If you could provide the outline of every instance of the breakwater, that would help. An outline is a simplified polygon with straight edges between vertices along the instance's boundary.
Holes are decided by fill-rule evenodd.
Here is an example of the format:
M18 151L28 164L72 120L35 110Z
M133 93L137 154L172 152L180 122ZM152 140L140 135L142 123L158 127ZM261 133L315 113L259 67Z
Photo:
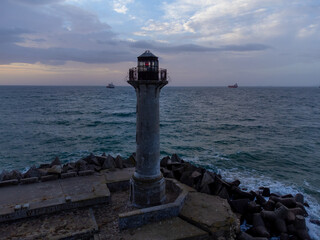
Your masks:
M309 235L305 219L308 215L309 204L304 200L304 196L300 193L296 194L279 195L271 192L267 186L257 186L257 191L246 191L244 186L241 187L241 181L237 179L231 182L224 180L221 175L215 173L185 161L175 154L161 158L161 170L165 178L173 178L203 193L215 195L227 200L234 212L238 213L241 223L242 231L237 238L248 240L254 237L262 237L269 239L272 237L278 237L282 239L288 239L293 236L303 239L311 239ZM0 175L0 186L5 186L15 184L28 184L40 181L50 181L62 178L73 177L77 175L86 175L106 169L125 168L133 167L135 164L135 154L130 155L127 159L120 156L113 157L105 154L98 156L91 154L90 155L75 162L71 162L62 164L57 156L51 163L31 167L24 173L15 170L9 171L3 171ZM312 224L320 225L319 219L311 219Z

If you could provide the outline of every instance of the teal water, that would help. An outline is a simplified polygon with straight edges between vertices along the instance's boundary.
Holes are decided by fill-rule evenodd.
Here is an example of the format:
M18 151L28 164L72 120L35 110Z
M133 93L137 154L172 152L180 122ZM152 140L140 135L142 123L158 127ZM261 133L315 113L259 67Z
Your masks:
M256 190L260 186L269 186L273 192L284 193L303 192L311 206L310 214L312 218L320 218L320 187L319 183L320 165L320 88L241 88L235 89L219 88L164 87L161 93L160 106L161 121L160 125L161 137L161 156L178 153L184 159L222 174L224 178L231 179L240 178L243 187ZM57 155L63 162L74 161L91 153L98 154L106 153L119 154L126 157L135 151L135 115L136 99L134 89L130 87L117 87L113 90L102 87L46 87L0 86L0 169L17 169L22 170L31 165L50 161ZM320 227L308 222L310 232L314 239L320 239Z

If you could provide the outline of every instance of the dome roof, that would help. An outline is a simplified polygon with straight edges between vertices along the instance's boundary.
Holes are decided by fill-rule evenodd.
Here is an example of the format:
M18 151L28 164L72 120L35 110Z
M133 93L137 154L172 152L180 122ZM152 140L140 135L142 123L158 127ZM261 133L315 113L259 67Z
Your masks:
M150 50L147 50L137 58L144 58L148 57L149 59L149 57L153 58L157 58L153 53L152 54Z

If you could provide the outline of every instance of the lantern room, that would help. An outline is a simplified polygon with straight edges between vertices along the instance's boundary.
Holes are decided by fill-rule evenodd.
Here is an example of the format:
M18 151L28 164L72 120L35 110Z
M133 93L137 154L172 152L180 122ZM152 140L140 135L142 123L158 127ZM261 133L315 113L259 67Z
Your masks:
M148 50L146 50L143 54L138 57L138 80L159 80L159 68L158 57L157 57Z

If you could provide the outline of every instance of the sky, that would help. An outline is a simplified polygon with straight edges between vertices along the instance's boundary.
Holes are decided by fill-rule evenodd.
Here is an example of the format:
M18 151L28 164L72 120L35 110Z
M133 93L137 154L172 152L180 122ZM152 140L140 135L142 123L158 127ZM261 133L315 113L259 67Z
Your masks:
M137 65L137 57L147 49L159 57L160 67L168 70L171 86L224 86L236 83L240 86L320 86L320 0L169 0L165 1L147 0L0 0L0 85L96 85L103 86L113 82L116 86L127 85L126 80L128 69Z

